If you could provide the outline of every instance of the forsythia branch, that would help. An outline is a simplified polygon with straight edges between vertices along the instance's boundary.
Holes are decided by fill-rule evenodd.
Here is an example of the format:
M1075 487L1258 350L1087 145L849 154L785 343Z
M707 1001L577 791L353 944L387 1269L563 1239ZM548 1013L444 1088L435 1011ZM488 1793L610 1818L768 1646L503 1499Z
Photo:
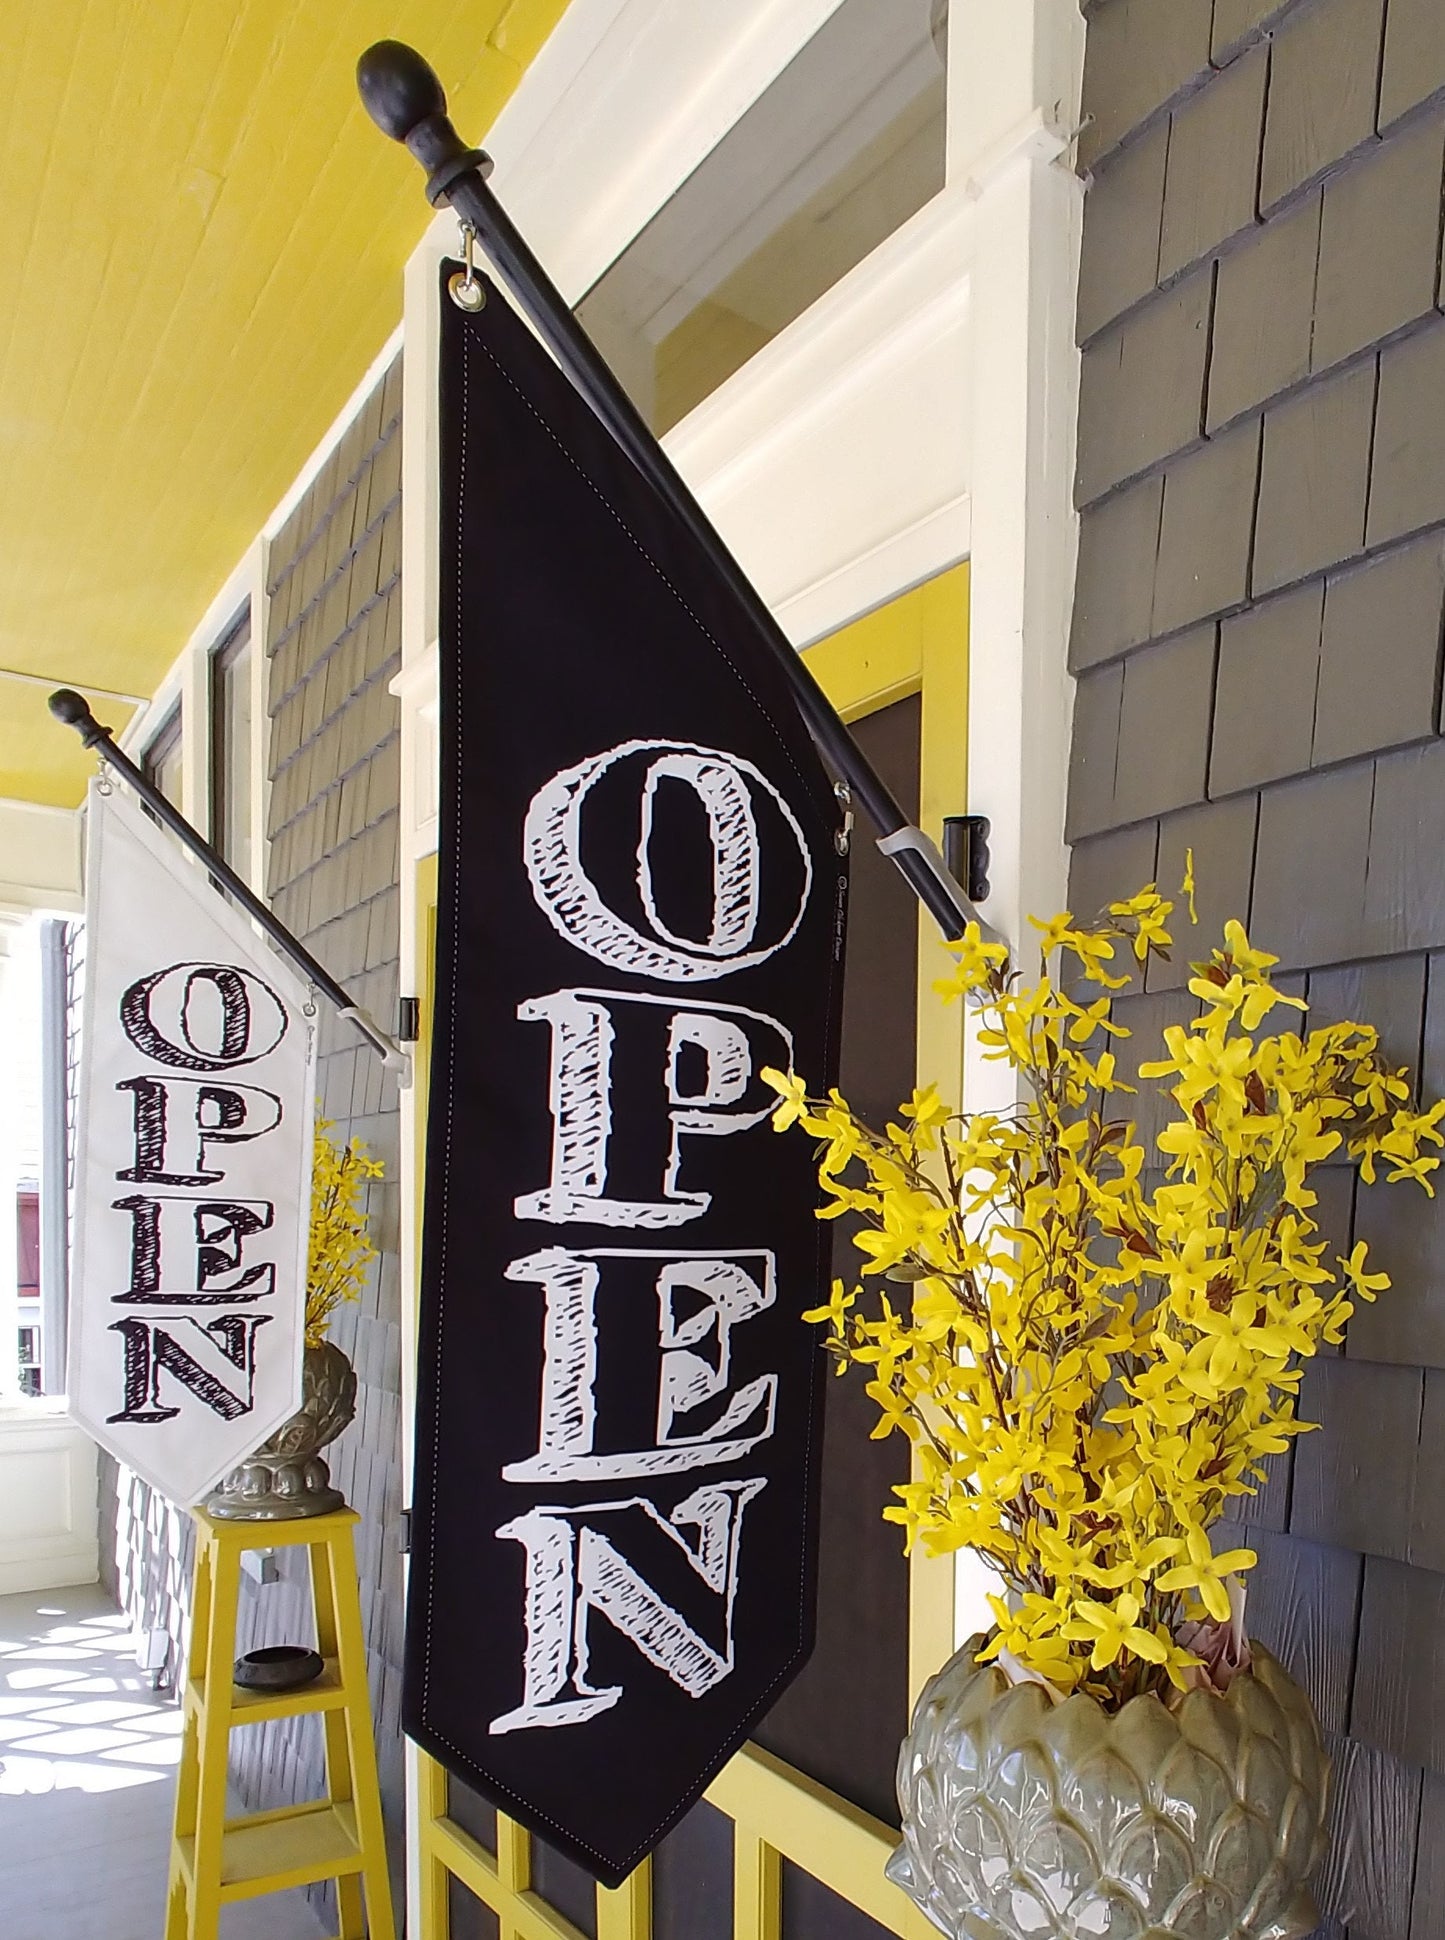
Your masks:
M976 1009L978 1042L1021 1076L1026 1101L1014 1114L951 1114L932 1086L918 1090L881 1132L863 1122L838 1092L814 1099L796 1073L764 1072L778 1093L777 1129L797 1125L819 1142L820 1217L856 1216L861 1275L813 1313L839 1366L864 1369L882 1435L901 1431L914 1445L914 1474L885 1513L934 1554L971 1546L996 1566L1008 1587L986 1655L1006 1651L1063 1690L1087 1689L1112 1708L1145 1689L1184 1684L1198 1661L1177 1637L1185 1623L1230 1617L1230 1581L1256 1563L1250 1549L1214 1550L1207 1531L1231 1502L1255 1492L1268 1466L1306 1426L1294 1414L1304 1360L1341 1340L1354 1303L1386 1289L1388 1276L1369 1272L1365 1243L1334 1259L1314 1217L1313 1167L1344 1151L1365 1178L1412 1179L1432 1194L1445 1101L1416 1111L1409 1077L1382 1058L1375 1030L1355 1022L1263 1033L1265 1017L1306 1007L1268 981L1277 959L1253 947L1237 921L1187 984L1199 1014L1164 1033L1162 1056L1137 1068L1171 1108L1151 1153L1112 1105L1123 1084L1110 1043L1128 1033L1110 1015L1120 945L1141 965L1169 953L1171 904L1151 885L1084 926L1065 913L1040 928L1039 979L1026 985L974 925L952 946L956 968L936 988Z
M353 1139L342 1145L329 1136L335 1127L328 1121L318 1121L315 1135L311 1216L309 1229L305 1335L307 1346L318 1346L325 1338L330 1317L339 1305L359 1298L367 1267L378 1251L369 1238L364 1196L367 1181L383 1176L382 1162L370 1158L363 1142Z

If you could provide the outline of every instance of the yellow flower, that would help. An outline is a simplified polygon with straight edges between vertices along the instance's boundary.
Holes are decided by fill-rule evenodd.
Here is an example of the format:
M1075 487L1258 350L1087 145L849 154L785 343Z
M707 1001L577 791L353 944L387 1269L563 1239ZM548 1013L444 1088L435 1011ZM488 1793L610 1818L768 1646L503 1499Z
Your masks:
M907 1254L922 1250L945 1229L952 1215L926 1192L899 1188L887 1194L884 1201L881 1230L864 1230L854 1235L854 1245L871 1256L870 1263L862 1269L865 1274L882 1272L902 1261Z
M931 1084L925 1087L915 1089L911 1099L900 1107L901 1114L913 1120L916 1127L922 1129L944 1124L950 1116L949 1108L941 1099L936 1085Z
M1172 1568L1156 1579L1157 1587L1166 1591L1185 1589L1196 1590L1208 1613L1220 1622L1228 1622L1230 1615L1230 1603L1225 1577L1256 1566L1257 1554L1250 1549L1234 1549L1215 1556L1204 1529L1191 1526L1186 1535L1188 1560Z
M844 1333L846 1313L856 1304L856 1292L846 1292L842 1278L834 1278L829 1302L823 1306L804 1312L802 1318L809 1323L829 1323L835 1336L840 1336Z
M1367 1242L1360 1240L1354 1247L1348 1259L1340 1261L1351 1287L1357 1296L1367 1301L1373 1301L1377 1293L1388 1289L1391 1284L1390 1275L1383 1273L1371 1275L1365 1271L1368 1249Z
M1191 925L1197 925L1198 919L1196 904L1196 887L1194 871L1194 853L1192 847L1186 849L1185 858L1185 870L1180 893L1186 899Z
M1168 1653L1165 1641L1152 1630L1142 1627L1139 1622L1142 1607L1138 1597L1125 1591L1108 1604L1082 1599L1074 1605L1074 1619L1062 1626L1063 1637L1091 1643L1090 1664L1096 1671L1108 1667L1126 1650L1150 1662L1163 1663Z
M1115 1036L1123 1036L1128 1034L1125 1028L1110 1020L1110 998L1104 995L1088 1006L1077 1006L1065 998L1060 998L1060 1007L1071 1016L1067 1034L1073 1043L1085 1043L1099 1028Z
M1009 951L1005 944L984 942L979 923L969 922L962 937L947 946L957 959L954 976L936 981L934 988L947 1001L980 989L988 983L991 976L1007 967Z
M1260 976L1279 961L1278 957L1267 952L1255 950L1250 946L1244 927L1237 919L1228 919L1223 927L1227 955L1234 967L1248 976Z
M804 1118L807 1107L807 1092L805 1082L791 1073L784 1074L773 1067L763 1067L759 1073L761 1080L779 1093L780 1101L773 1111L772 1120L775 1130L782 1131Z
M1173 939L1165 926L1174 906L1158 894L1155 885L1151 884L1133 897L1109 905L1109 915L1125 924L1133 926L1132 947L1137 960L1143 964L1152 949L1161 952L1167 950Z

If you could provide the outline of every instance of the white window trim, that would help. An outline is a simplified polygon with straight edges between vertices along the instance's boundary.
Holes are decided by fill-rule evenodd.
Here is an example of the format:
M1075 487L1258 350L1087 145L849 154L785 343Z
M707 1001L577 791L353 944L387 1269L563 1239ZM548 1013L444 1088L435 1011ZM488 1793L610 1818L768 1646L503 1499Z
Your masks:
M695 0L573 0L485 140L496 167L494 182L510 214L570 303L578 301L832 14L843 0L729 0L727 5L699 6ZM450 235L456 227L440 218L434 229Z
M265 619L265 570L269 539L265 533L254 541L211 603L147 705L138 711L119 738L122 749L139 761L179 704L181 712L182 813L208 840L211 833L212 775L211 694L212 658L248 606L253 647L250 664L251 698L251 832L249 886L264 895L267 803L269 787Z
M803 646L967 556L970 544L970 434L966 352L970 302L973 205L959 189L948 185L669 432L662 442L796 645Z

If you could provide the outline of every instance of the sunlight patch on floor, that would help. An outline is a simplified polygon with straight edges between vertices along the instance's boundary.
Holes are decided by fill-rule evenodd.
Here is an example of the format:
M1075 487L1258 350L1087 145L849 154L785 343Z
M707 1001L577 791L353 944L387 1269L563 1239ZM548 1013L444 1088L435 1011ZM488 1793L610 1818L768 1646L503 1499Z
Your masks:
M0 1940L95 1940L155 1940L162 1928L182 1715L172 1698L153 1689L151 1675L137 1665L132 1631L98 1585L0 1600ZM224 1909L220 1940L319 1940L322 1928L303 1894L292 1892L245 1901Z
M150 1678L136 1666L131 1630L121 1615L107 1611L79 1615L97 1593L86 1589L68 1603L60 1592L43 1604L27 1606L24 1598L6 1598L0 1606L0 1797L68 1790L103 1793L161 1781L179 1758L180 1713L150 1688Z

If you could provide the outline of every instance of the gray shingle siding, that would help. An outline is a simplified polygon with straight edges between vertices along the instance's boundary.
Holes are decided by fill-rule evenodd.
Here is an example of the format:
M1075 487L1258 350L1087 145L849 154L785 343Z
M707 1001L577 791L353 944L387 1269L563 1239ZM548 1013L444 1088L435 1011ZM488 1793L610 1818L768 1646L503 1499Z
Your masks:
M1204 935L1238 913L1322 1019L1350 1014L1376 1023L1394 1057L1420 1063L1431 1096L1445 1088L1445 761L1440 709L1445 598L1445 338L1440 279L1445 130L1445 6L1430 0L1213 0L1212 9L1159 0L1101 0L1088 9L1083 166L1088 172L1078 323L1084 363L1076 485L1082 535L1069 663L1078 682L1070 784L1071 902L1083 913L1155 876L1167 891L1194 849ZM1249 1608L1255 1633L1279 1649L1311 1688L1338 1759L1334 1847L1320 1884L1325 1940L1440 1940L1445 1927L1445 1666L1437 1663L1445 1595L1445 1199L1360 1184L1342 1165L1321 1177L1319 1220L1337 1250L1364 1237L1397 1286L1353 1319L1345 1349L1310 1366L1301 1411L1325 1431L1303 1437L1235 1526L1261 1551ZM1138 1058L1184 999L1179 965L1151 967L1148 990L1120 1000Z
M1083 106L1086 123L1080 143L1080 158L1087 166L1150 118L1158 108L1191 86L1209 61L1213 0L1118 0L1111 0L1090 14L1083 84Z
M399 708L387 685L400 666L400 363L396 359L270 547L267 564L268 711L270 715L267 894L274 908L361 1006L389 1029L396 1017L399 953ZM360 1515L356 1545L384 1805L392 1848L394 1889L400 1893L404 1789L399 1707L402 1623L399 1219L400 1125L395 1080L323 1002L319 1018L319 1111L340 1138L359 1136L385 1165L385 1177L366 1192L373 1236L381 1251L358 1304L338 1309L329 1331L357 1367L357 1419L327 1453L334 1481ZM322 1746L315 1719L277 1721L233 1737L233 1775L247 1805L265 1809L316 1794L322 1777ZM306 1565L283 1549L280 1582L263 1587L243 1578L242 1647L311 1638Z

